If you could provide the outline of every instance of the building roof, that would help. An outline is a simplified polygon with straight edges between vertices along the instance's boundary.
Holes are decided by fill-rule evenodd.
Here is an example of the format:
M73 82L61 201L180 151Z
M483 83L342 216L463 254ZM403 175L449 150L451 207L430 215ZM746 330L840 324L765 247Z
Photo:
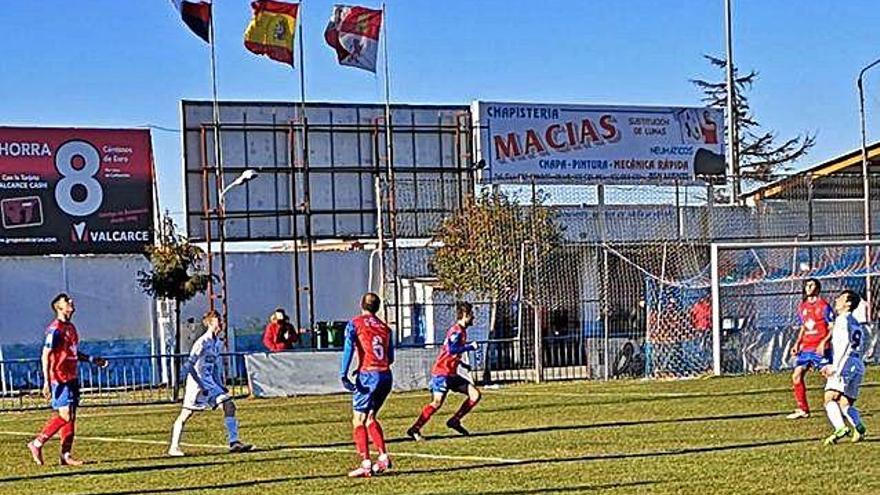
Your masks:
M760 187L743 195L743 199L754 201L774 198L789 189L803 183L804 178L811 176L815 178L837 174L861 174L862 153L860 148L810 167L799 172ZM867 149L869 165L869 171L875 173L880 172L880 141L869 145Z

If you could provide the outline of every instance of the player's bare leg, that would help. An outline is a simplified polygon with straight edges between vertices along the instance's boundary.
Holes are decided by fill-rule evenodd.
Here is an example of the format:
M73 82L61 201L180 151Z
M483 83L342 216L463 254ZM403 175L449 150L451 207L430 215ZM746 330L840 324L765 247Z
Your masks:
M481 392L473 385L469 383L467 390L467 397L453 417L448 420L446 424L450 428L461 434L467 436L471 433L461 425L461 421L477 404L481 398Z
M347 473L349 477L370 477L372 474L372 465L370 457L368 433L366 425L367 413L354 411L352 420L353 432L353 438L357 452L361 459L361 466Z
M406 435L416 441L424 440L421 434L421 429L442 406L446 397L446 393L437 392L433 392L432 396L432 400L429 404L425 405L419 417L413 425L407 430Z
M797 366L793 371L792 376L793 394L797 404L795 411L787 416L788 419L797 419L808 418L810 415L806 391L806 386L804 378L806 373L806 368L802 366Z
M381 424L376 417L374 412L370 411L367 416L366 425L369 437L379 454L376 462L372 467L373 474L381 474L391 469L392 463L386 449L384 434Z
M181 457L185 455L183 451L180 448L180 441L182 437L184 426L193 414L193 410L185 409L181 409L180 413L173 425L171 443L168 451L168 455L174 457Z
M842 396L839 392L830 390L825 392L825 407L828 418L834 428L834 432L823 441L824 445L833 445L850 433L849 429L846 425L840 405L839 401Z
M246 452L252 450L253 446L250 444L242 443L239 438L238 421L235 415L236 413L236 407L233 401L229 400L223 403L224 417L225 425L227 430L229 446L229 451L232 453Z

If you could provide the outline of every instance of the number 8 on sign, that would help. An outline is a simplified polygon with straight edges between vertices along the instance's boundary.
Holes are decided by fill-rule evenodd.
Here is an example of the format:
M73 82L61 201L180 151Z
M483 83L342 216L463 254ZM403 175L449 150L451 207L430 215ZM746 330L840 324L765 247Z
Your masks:
M61 177L55 189L55 199L61 210L70 215L79 217L91 215L100 208L103 198L103 192L100 182L94 177L100 170L100 157L97 149L89 143L82 141L69 141L61 146L56 152L55 165ZM84 187L86 191L85 199L78 201L73 196L73 188L77 185ZM83 166L79 169L75 168L73 163L74 157L80 157L83 161Z

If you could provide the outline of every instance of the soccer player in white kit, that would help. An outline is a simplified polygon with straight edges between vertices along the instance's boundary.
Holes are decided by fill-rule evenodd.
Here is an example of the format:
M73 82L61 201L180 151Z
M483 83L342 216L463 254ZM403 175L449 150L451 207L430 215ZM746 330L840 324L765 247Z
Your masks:
M859 305L860 297L852 290L845 290L838 295L834 304L836 315L832 330L831 342L833 353L833 361L822 368L822 373L827 379L825 390L825 407L828 418L834 428L834 433L824 440L824 445L831 445L852 433L852 441L857 442L863 439L866 433L866 429L854 404L859 395L859 388L865 372L863 357L864 341L866 337L862 324L858 322L852 313ZM853 426L852 430L846 425L847 420Z
M230 452L244 452L252 449L252 445L243 443L239 440L238 422L235 416L236 408L227 390L223 385L222 363L223 337L224 329L218 313L212 309L203 316L203 323L208 330L194 342L188 359L181 370L186 376L185 392L182 409L173 426L171 444L167 454L176 457L185 455L179 447L184 425L194 412L222 406L224 412Z

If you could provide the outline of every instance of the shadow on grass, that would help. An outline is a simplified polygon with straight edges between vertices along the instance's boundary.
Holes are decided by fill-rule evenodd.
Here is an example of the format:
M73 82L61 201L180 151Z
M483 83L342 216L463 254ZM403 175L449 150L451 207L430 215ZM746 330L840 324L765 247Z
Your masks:
M771 417L781 415L778 411L772 412L763 412L707 416L640 420L564 425L553 425L547 426L499 430L483 432L473 432L467 437L456 434L438 435L425 438L429 440L438 440L464 438L492 437L564 431L574 431L607 428L682 423L755 419ZM327 444L313 445L298 445L297 448L322 448L349 447L352 443L347 441ZM386 440L386 443L400 443L412 441L407 437L398 437Z
M557 457L505 462L496 462L473 464L442 469L443 474L459 471L468 471L476 469L490 469L499 468L588 462L612 460L645 459L722 452L726 452L795 444L816 442L816 439L801 439L787 439L716 446L698 447L642 452L601 454L567 457ZM425 474L436 474L438 469L424 469L420 470L396 471L388 474L388 476L407 476Z
M529 489L501 490L486 491L482 489L479 493L483 495L536 495L550 493L561 493L572 492L577 493L601 491L624 488L644 487L664 483L656 481L646 480L642 481L588 485L582 485L558 487L553 487ZM435 495L442 495L443 493L454 494L462 493L459 491L454 492L435 492Z
M495 462L472 464L440 469L433 468L391 472L383 476L399 478L410 476L448 474L458 472L472 472L479 469L490 469L614 460L645 459L734 451L811 442L816 439L784 439L778 440L707 447L672 449L647 452L604 454L536 459L513 462ZM176 493L185 493L197 490L228 490L291 482L338 479L344 479L344 474L337 473L333 474L283 477L212 484L208 485L106 492L99 492L103 495L126 495ZM629 483L588 485L516 490L503 490L487 492L480 492L498 495L536 495L545 493L599 491L624 487L635 487L662 483L657 481L638 481ZM143 470L135 469L110 470L107 474L112 474L116 471L122 472ZM162 469L178 468L184 465L178 465L157 466ZM186 467L228 463L214 463L194 464ZM77 473L91 476L96 471Z
M235 461L202 461L200 462L176 463L128 466L112 468L88 469L63 468L53 472L0 478L0 484L11 483L22 481L31 481L56 478L70 478L78 476L95 476L108 475L112 476L129 473L152 472L158 472L169 470L225 465L238 463Z
M319 476L278 478L215 484L211 485L193 486L147 490L100 492L100 495L127 495L150 494L183 493L198 490L228 490L289 482L325 479L342 479L341 475L317 475ZM496 495L536 495L548 493L558 493L573 492L577 493L595 491L600 491L620 488L635 487L658 484L656 481L638 481L626 483L572 486L568 487L543 488L523 490L501 491L480 491L481 494ZM454 492L435 492L439 493L461 493L461 491Z

